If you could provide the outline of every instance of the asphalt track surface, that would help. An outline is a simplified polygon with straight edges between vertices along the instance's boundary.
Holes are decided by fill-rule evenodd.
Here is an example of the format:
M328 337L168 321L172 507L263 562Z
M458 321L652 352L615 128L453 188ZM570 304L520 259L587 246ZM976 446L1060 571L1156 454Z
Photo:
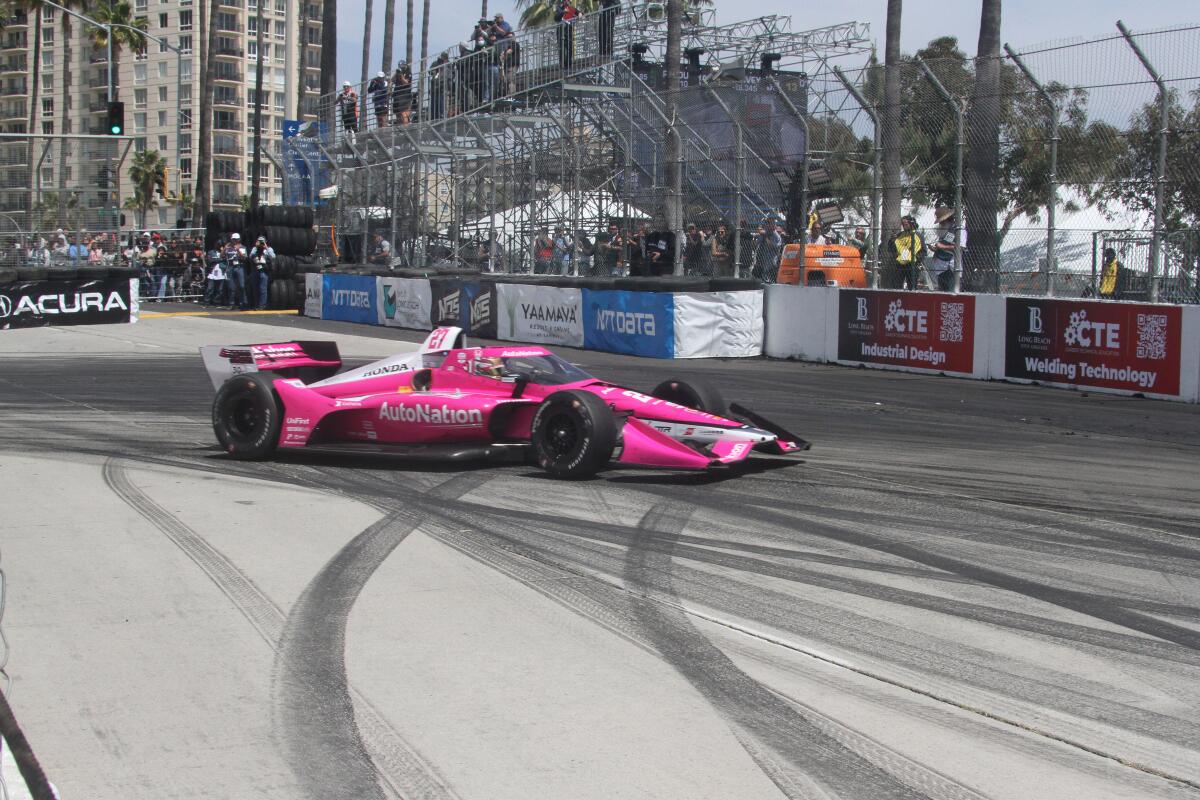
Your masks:
M47 773L65 798L350 798L938 798L1200 798L1200 408L1133 398L767 360L664 362L561 349L565 356L600 376L646 390L668 375L699 376L815 443L799 464L760 459L741 471L702 476L617 468L583 483L554 482L521 462L445 465L303 453L264 463L233 462L216 448L208 416L213 391L194 349L203 344L335 337L351 363L412 347L423 335L278 316L150 317L135 325L0 333L0 566L4 566L11 703Z

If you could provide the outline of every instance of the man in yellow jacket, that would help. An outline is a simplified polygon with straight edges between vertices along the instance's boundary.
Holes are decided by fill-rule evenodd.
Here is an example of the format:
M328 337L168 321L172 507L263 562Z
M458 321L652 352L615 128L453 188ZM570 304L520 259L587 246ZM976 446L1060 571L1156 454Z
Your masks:
M891 253L897 269L895 287L915 290L919 288L919 279L921 267L926 253L925 243L916 226L916 219L911 215L906 215L900 219L902 230L893 237L889 244Z
M1124 289L1122 275L1124 268L1117 258L1116 251L1112 248L1107 248L1103 251L1102 268L1099 290L1099 296L1103 299L1120 299Z

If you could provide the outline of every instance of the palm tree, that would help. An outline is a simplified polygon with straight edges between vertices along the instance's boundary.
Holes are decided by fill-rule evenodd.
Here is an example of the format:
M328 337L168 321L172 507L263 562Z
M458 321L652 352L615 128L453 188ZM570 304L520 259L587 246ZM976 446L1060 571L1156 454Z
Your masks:
M299 78L297 86L296 119L303 120L305 115L304 110L306 95L307 76L308 72L306 63L308 30L307 15L308 4L307 0L300 0L298 48Z
M675 232L676 247L673 255L676 274L682 274L682 260L679 256L683 243L681 139L675 122L677 115L677 97L680 87L680 74L683 0L667 0L667 38L665 58L665 86L664 91L665 113L670 123L666 132L664 175L666 186L668 191L664 209L668 228Z
M365 0L365 27L363 37L363 45L362 54L359 117L362 122L362 127L365 132L367 125L367 95L366 86L368 79L372 21L373 0Z
M112 67L114 78L119 77L120 52L123 47L135 52L144 51L148 40L144 34L147 28L147 20L143 17L135 17L130 3L126 0L99 0L98 5L88 13L99 22L120 27L113 28L112 55L113 63ZM94 47L103 47L107 45L107 32L100 28L92 28L90 37ZM118 87L114 86L114 99L118 99Z
M999 259L997 229L997 212L999 205L999 141L1001 114L1000 91L1001 66L1000 55L1001 0L982 0L981 19L970 113L968 117L968 149L965 173L965 206L971 245L966 251L963 279L967 286L975 291L993 288L998 276Z
M393 45L395 6L396 0L385 0L385 28L383 42L382 65L382 70L389 75L394 68L392 61L393 53Z
M321 74L320 93L327 105L324 109L324 122L328 131L333 132L335 123L334 96L337 90L337 12L335 0L323 0L322 9L321 52L320 70Z
M206 53L202 60L204 66L200 91L198 156L197 160L195 192L196 198L194 220L203 221L211 207L212 116L214 84L215 80L215 57L218 39L216 22L221 0L211 0L207 16L207 42L205 46ZM204 13L202 8L202 26Z
M158 202L154 195L156 187L167 163L157 151L148 149L137 153L133 157L129 173L133 188L133 193L122 207L139 213L139 227L145 229L147 212L157 207Z
M406 59L412 67L413 65L414 20L413 22L414 10L414 0L407 0L406 25Z
M900 47L902 0L888 0L885 42L885 57L882 114L880 122L882 129L882 210L881 239L888 240L899 224L902 198L900 180L901 162L900 139L901 115L901 86Z

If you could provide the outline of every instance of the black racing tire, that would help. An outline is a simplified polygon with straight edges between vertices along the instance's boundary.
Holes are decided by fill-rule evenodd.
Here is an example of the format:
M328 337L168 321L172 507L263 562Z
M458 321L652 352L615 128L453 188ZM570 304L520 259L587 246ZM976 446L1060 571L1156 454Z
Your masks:
M661 383L649 394L653 397L723 417L728 415L728 407L719 390L702 380L671 378Z
M257 374L236 375L222 384L213 402L212 419L214 432L223 450L234 458L241 460L253 460L265 458L273 453L277 446L282 420L282 409L270 383L264 376Z
M590 478L603 468L611 458L617 440L617 427L611 409L596 395L582 390L566 390L553 393L539 406L532 422L531 442L535 460L551 476L562 479L575 480Z
M272 281L268 287L268 295L267 308L271 310L277 310L281 308L280 299L280 293L282 284L277 281Z

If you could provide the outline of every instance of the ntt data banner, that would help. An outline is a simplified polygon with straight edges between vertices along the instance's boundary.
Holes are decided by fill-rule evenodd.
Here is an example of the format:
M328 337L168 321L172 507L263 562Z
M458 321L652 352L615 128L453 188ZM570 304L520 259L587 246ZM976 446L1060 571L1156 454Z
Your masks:
M1180 391L1182 309L1176 306L1072 300L1008 298L1006 302L1005 329L1005 377L1177 396Z
M584 345L582 302L582 290L575 288L560 288L519 284L500 284L496 290L501 308L498 317L498 338L511 341L580 347Z
M377 283L378 290L377 307L379 316L378 322L384 326L428 330L432 328L430 316L431 300L430 280L415 278L393 278L379 277Z
M584 290L583 295L584 345L589 349L659 358L672 358L674 354L674 296L669 293L652 293L611 290Z
M126 278L108 278L95 280L31 281L0 284L0 329L52 326L128 323L137 320L137 280Z
M378 324L378 314L376 310L376 278L372 276L328 274L323 276L322 297L322 319L368 324Z
M837 340L838 360L881 364L970 374L974 369L974 341L975 297L970 295L906 292L843 290L839 294L838 336Z

